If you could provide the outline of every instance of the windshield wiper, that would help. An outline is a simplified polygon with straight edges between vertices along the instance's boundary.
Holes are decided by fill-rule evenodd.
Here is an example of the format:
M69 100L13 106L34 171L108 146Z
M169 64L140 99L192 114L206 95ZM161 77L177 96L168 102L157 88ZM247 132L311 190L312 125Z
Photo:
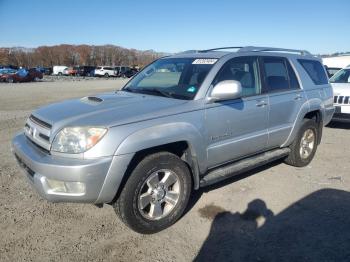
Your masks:
M135 92L135 89L133 89L129 87L126 87L120 90L121 91L134 92Z
M170 98L174 98L172 94L155 88L150 89L142 88L143 89L138 89L137 91L153 94L157 95L161 95L161 96Z

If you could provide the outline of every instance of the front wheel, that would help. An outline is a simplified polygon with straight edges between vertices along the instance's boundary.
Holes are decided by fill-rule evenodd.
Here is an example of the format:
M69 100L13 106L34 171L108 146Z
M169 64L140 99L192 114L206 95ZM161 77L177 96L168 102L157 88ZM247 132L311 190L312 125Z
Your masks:
M180 158L173 154L166 152L160 152L145 157L133 170L114 206L115 211L126 225L138 233L149 234L158 232L168 227L177 221L183 213L187 205L191 193L192 183L190 172L187 166Z
M290 155L284 160L287 164L298 167L303 167L308 165L312 160L316 152L317 147L319 139L319 134L320 136L318 125L315 120L309 119L304 119L303 123L295 139L290 147L291 151Z

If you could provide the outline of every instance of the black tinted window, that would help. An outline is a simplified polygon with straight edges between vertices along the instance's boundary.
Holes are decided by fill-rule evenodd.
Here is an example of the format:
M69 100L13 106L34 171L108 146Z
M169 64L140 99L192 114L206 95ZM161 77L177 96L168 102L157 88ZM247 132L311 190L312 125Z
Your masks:
M258 63L256 57L238 57L230 60L224 64L215 78L213 84L215 85L219 82L226 80L235 80L240 82L242 87L242 95L243 97L255 95L260 94L260 87L258 79Z
M288 73L286 66L285 59L281 58L269 57L265 57L267 58L263 58L264 69L265 75L265 82L267 86L269 91L274 91L285 90L290 88L289 84L289 80Z
M319 85L326 84L328 83L328 79L325 72L324 68L320 62L319 61L302 59L298 59L299 62L305 70L314 83L314 84Z

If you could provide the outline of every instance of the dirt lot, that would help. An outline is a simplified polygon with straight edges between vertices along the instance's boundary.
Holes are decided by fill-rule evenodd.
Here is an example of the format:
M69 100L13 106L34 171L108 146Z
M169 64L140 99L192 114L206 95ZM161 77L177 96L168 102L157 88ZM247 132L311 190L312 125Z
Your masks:
M10 152L10 141L14 134L22 128L29 113L38 106L72 97L80 97L95 93L113 90L121 86L124 80L70 81L18 84L0 84L0 261L7 261L139 261L205 261L350 261L350 164L349 160L350 144L350 125L333 125L324 129L323 140L311 165L305 168L294 168L277 162L221 184L201 190L195 194L185 216L169 229L154 235L139 235L129 230L118 220L111 206L106 206L100 209L92 205L84 204L49 203L42 199L31 189L18 169Z

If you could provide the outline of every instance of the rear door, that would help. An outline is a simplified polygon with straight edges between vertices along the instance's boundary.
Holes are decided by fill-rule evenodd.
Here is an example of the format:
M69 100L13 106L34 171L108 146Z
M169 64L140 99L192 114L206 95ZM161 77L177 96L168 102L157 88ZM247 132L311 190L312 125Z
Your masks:
M288 138L301 107L307 100L303 91L300 87L300 85L294 70L289 60L283 57L261 57L261 66L263 74L263 87L264 91L268 96L269 103L268 142L268 148L273 148L281 146Z
M224 64L213 81L214 86L221 81L232 80L240 81L242 88L242 97L237 99L212 103L206 105L206 119L207 139L208 149L207 147L208 166L209 168L217 165L244 157L264 150L267 144L268 104L267 95L261 93L261 86L258 59L257 57L244 56L233 58Z

